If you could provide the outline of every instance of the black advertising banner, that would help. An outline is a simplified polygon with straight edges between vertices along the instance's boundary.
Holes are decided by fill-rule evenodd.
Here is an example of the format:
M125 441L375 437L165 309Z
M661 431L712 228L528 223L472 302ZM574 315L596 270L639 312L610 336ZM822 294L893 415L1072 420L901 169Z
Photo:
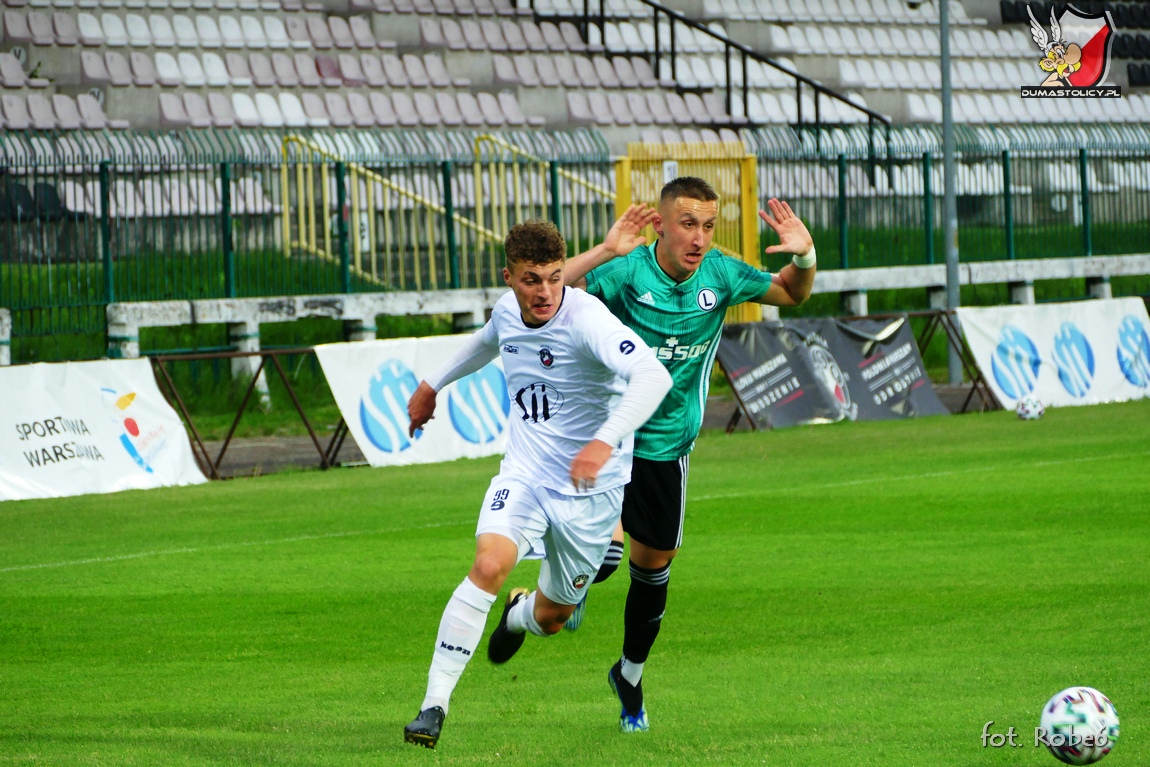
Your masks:
M833 318L802 319L727 326L717 355L745 412L760 428L844 420L882 420L949 413L933 392L906 316L883 319L838 320Z
M725 326L717 357L745 413L759 429L801 424L834 422L843 418L840 409L817 377L810 355L801 335L777 320Z

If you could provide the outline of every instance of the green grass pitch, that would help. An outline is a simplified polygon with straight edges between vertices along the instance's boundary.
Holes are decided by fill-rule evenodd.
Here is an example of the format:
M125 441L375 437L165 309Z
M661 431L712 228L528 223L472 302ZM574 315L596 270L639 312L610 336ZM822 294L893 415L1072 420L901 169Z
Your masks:
M418 712L440 610L472 561L474 519L496 459L400 469L301 472L187 488L0 505L0 765L622 765L939 765L1056 765L1032 740L1041 705L1056 691L1074 684L1093 685L1112 697L1122 718L1122 737L1105 764L1115 767L1150 764L1146 717L1150 709L1150 401L1097 407L1052 409L1041 422L1021 423L1009 413L792 429L770 433L703 434L692 461L685 547L673 568L668 616L644 678L652 732L622 736L605 673L620 651L626 569L592 591L582 630L528 643L504 668L486 662L484 640L457 690L441 742L434 752L401 743L401 727ZM979 734L991 719L993 733L1016 727L1020 748L983 749ZM507 585L533 585L538 564L524 563Z

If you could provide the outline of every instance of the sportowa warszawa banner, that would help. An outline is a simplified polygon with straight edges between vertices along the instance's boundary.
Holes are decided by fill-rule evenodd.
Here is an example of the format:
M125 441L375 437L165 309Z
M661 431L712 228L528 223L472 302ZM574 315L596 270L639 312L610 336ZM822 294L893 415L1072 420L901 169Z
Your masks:
M0 368L0 493L0 500L31 499L203 483L207 481L197 465L181 420L159 391L149 361L141 359L32 364Z

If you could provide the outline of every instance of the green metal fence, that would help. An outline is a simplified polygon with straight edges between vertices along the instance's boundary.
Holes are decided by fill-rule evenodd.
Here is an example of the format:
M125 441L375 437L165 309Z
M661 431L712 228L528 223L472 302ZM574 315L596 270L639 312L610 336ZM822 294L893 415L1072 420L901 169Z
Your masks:
M956 156L960 261L978 261L1140 253L1150 252L1150 126L1132 125L959 127ZM891 131L890 142L875 142L865 127L798 134L789 129L760 129L746 134L759 159L760 195L787 199L807 223L819 244L821 269L933 263L943 258L941 195L943 184L940 130L933 126L902 126Z
M498 142L478 142L476 132L292 131L318 150L284 156L284 134L271 131L204 131L163 132L0 132L0 306L13 311L14 361L38 357L21 349L20 339L102 335L108 302L466 287L498 284L498 259L490 237L520 216L541 215L557 220L576 251L602 237L614 218L612 158L601 136L594 131L501 133ZM959 127L958 147L960 260L966 261L1150 252L1150 126L1132 125ZM942 258L940 134L935 126L901 126L879 136L865 126L799 131L784 126L744 132L758 165L760 195L786 198L809 225L819 245L821 269L931 263ZM56 358L79 354L62 348Z

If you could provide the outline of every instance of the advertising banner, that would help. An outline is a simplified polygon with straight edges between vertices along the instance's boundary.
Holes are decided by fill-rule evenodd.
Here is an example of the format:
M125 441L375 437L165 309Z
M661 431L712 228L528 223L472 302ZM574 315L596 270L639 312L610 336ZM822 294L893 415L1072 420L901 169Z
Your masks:
M1081 405L1143 398L1150 395L1150 323L1144 302L1138 297L1035 305L1018 305L983 308L959 308L957 312L966 340L983 375L1004 408L1013 408L1021 398L1033 394L1046 406Z
M207 481L197 465L182 422L159 391L149 361L141 359L35 364L0 369L0 500L31 499L203 483Z
M949 413L936 396L929 381L906 316L881 320L798 319L727 326L717 355L745 411L760 428L850 420L882 420Z
M458 349L468 335L459 335L331 344L316 347L316 353L340 411L359 448L372 466L405 465L501 454L505 447L510 407L502 365L498 357L484 368L445 387L438 395L435 417L414 439L408 437L407 402L423 378L432 373Z

